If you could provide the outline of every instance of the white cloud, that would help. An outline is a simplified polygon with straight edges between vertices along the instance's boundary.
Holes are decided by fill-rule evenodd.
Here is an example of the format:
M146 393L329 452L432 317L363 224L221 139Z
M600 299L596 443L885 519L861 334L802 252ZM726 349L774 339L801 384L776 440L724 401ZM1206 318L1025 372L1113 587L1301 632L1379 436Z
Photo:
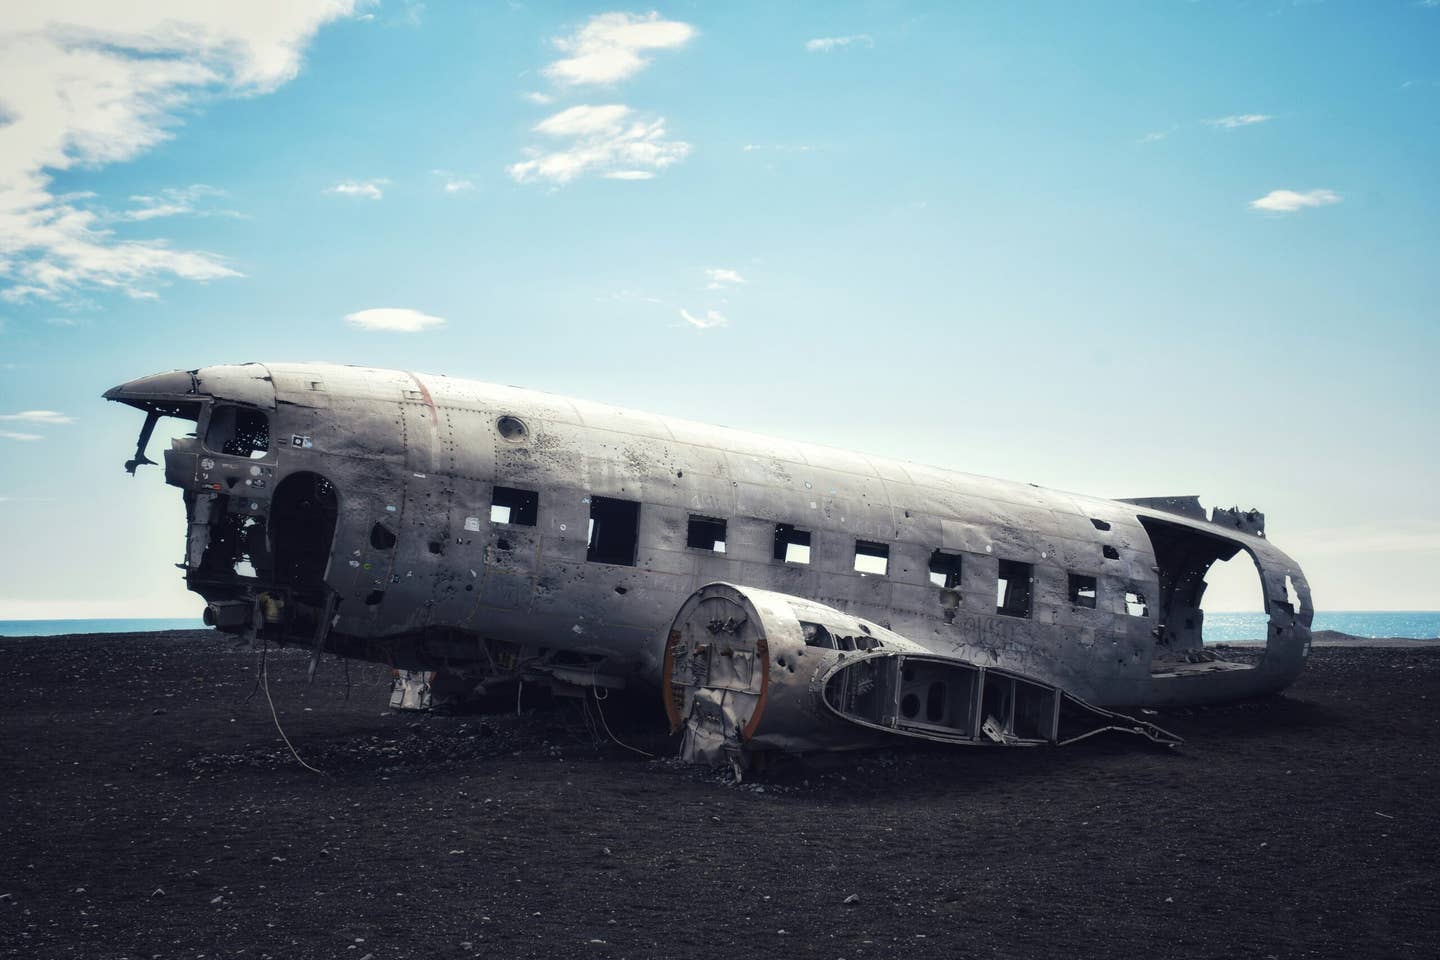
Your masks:
M714 310L707 311L704 317L696 317L687 310L682 308L679 312L684 321L699 330L703 330L727 326L728 322L727 318L719 312Z
M543 105L548 105L554 102L555 97L546 93L535 91L522 93L522 98L534 104Z
M1169 136L1169 131L1155 131L1146 134L1137 141L1143 144L1157 142L1165 139Z
M813 38L805 42L805 49L809 52L827 53L855 45L862 45L868 47L874 47L873 38L867 34L858 34L845 36Z
M1303 193L1282 189L1272 191L1263 197L1250 202L1249 206L1254 209L1272 212L1294 212L1307 207L1317 207L1339 203L1342 199L1340 195L1329 189L1316 189Z
M644 16L620 12L593 15L575 34L552 41L558 50L569 55L546 66L543 71L552 81L570 85L615 83L643 70L652 61L641 54L646 51L676 49L688 43L697 33L694 27L683 22L664 20L655 11Z
M215 96L250 96L271 92L296 75L306 46L321 25L352 12L357 0L258 0L243 4L214 0L158 0L100 3L89 0L48 0L44 3L9 3L0 8L0 88L4 93L5 122L0 125L0 275L11 283L0 295L13 302L33 298L56 299L82 287L108 288L137 297L154 297L154 287L174 277L200 281L240 275L213 252L173 249L160 240L143 241L118 239L101 215L51 191L52 173L131 160L169 138L187 108Z
M1224 129L1234 129L1246 126L1258 124L1274 119L1273 115L1253 114L1244 114L1242 115L1233 115L1204 121L1211 126Z
M373 308L347 314L344 319L351 325L364 330L375 331L414 333L446 324L445 319L429 315L416 310L405 308Z
M745 284L746 280L739 272L728 268L706 268L704 272L709 279L707 289L721 289L730 286Z
M379 178L363 181L349 180L340 182L326 189L325 193L346 196L362 197L373 200L380 200L383 196L383 187L390 183L389 179Z
M556 139L570 139L570 143L559 149L548 151L536 148L527 149L528 158L507 167L511 177L519 183L541 180L564 184L586 173L595 173L611 179L646 179L684 158L690 151L689 143L667 139L664 117L651 120L636 119L632 108L619 104L574 106L548 117L533 128L534 132Z
M474 183L469 179L458 175L448 170L440 169L435 169L430 172L441 181L441 189L448 194L466 192L474 189Z
M233 211L219 211L204 209L199 205L205 198L225 196L225 191L203 184L195 184L188 187L162 189L157 196L145 195L133 195L129 198L134 207L113 215L113 219L128 221L144 221L170 216L196 214L206 215L217 213L229 216L239 216Z
M618 104L596 106L580 105L566 109L543 120L532 129L536 132L558 137L581 136L609 133L617 129L632 112L629 107Z
M747 143L741 147L743 152L770 151L785 153L790 152L802 153L811 152L818 148L807 144L770 144L772 145Z
M35 434L8 431L4 430L0 430L0 438L26 442L44 440L43 436Z
M44 410L32 410L9 414L0 415L0 421L19 422L54 425L75 423L75 418L56 411Z

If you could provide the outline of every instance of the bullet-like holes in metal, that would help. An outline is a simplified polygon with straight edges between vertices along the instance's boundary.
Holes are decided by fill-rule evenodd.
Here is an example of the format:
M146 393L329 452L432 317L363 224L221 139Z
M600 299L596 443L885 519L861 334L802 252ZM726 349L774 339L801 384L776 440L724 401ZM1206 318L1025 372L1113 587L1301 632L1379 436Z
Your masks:
M1118 560L1119 556L1118 550L1112 546L1108 545L1103 545L1103 554L1105 559Z
M626 587L622 586L617 586L613 589L615 593L621 595L625 595L628 591Z
M366 606L378 606L382 601L384 596L384 592L379 590L375 590L366 595L364 602Z

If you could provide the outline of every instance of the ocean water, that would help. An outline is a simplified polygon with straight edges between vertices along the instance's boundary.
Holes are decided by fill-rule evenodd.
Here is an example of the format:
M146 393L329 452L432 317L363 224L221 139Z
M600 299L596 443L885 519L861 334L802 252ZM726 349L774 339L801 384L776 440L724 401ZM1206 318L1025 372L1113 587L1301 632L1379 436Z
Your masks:
M1360 637L1394 637L1440 640L1440 611L1324 611L1315 613L1313 628L1317 630L1334 630ZM49 636L74 633L124 633L205 628L200 619L92 619L88 620L42 620L0 621L0 636ZM1206 643L1218 643L1265 639L1268 619L1264 613L1216 612L1205 615L1204 634Z
M1333 630L1359 637L1402 638L1440 640L1440 611L1316 611L1312 630ZM1265 639L1268 621L1266 613L1215 612L1206 614L1203 626L1204 640L1208 643L1218 643Z
M77 633L126 633L194 629L205 629L203 621L196 619L86 619L64 620L0 620L0 636L50 636Z

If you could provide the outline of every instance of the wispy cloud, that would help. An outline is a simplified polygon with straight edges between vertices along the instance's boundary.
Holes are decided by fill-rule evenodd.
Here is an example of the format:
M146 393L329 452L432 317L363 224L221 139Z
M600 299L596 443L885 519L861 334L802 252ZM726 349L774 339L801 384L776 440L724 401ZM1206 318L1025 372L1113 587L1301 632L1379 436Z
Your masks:
M1258 114L1242 114L1210 119L1203 122L1210 126L1222 129L1232 129L1259 124L1275 119L1272 115Z
M869 47L874 47L874 39L868 33L843 36L814 38L806 41L805 48L808 52L817 53L828 53L858 45Z
M167 188L154 195L132 195L129 199L134 206L129 209L113 214L113 219L126 221L139 222L166 217L184 215L241 217L236 211L207 208L202 205L205 199L225 196L225 191L205 184L195 184L184 188Z
M383 198L383 188L391 182L387 179L381 178L361 181L355 180L342 181L326 189L325 193L344 196L362 197L373 200L379 200Z
M737 271L729 268L706 268L704 272L708 279L707 289L724 289L728 287L747 283L746 279Z
M434 316L409 308L372 308L348 314L344 318L347 323L360 329L372 331L414 333L444 325L447 321L442 318Z
M540 105L548 105L553 103L556 98L552 95L537 91L531 91L521 94L522 98L532 103Z
M322 24L353 12L355 0L289 0L265 4L7 4L0 28L0 90L4 91L5 123L0 124L0 274L10 285L0 295L13 303L34 298L57 299L83 287L110 289L136 297L154 297L156 287L175 278L200 281L240 275L219 256L205 251L173 249L162 241L121 240L106 224L103 215L51 190L53 172L132 160L170 137L185 111L201 96L250 96L272 92L297 74L305 47Z
M1158 142L1167 138L1173 130L1150 132L1141 137L1137 142L1143 144Z
M683 159L691 149L689 143L668 139L664 118L638 119L631 108L619 104L575 106L548 117L533 128L533 132L554 140L570 140L568 144L550 151L532 147L526 151L529 158L507 167L510 176L518 182L547 181L561 185L589 172L613 179L645 179Z
M437 169L431 171L433 175L441 179L441 190L448 194L467 192L474 189L474 183L469 179L446 170Z
M747 143L742 146L742 152L755 152L762 151L806 153L817 149L814 145L802 144L787 145L783 144L761 144Z
M1269 212L1295 212L1305 208L1325 206L1340 203L1342 196L1330 189L1315 189L1303 193L1284 189L1277 189L1260 198L1250 201L1249 206L1253 209Z
M53 425L70 424L76 422L74 417L56 411L44 410L30 410L9 414L0 415L0 421Z
M687 23L663 19L657 12L641 15L611 11L593 16L573 34L553 40L554 46L567 56L546 66L542 72L551 80L565 85L610 84L627 78L641 71L652 62L643 53L659 50L677 49L688 43L698 32Z
M703 317L698 317L692 314L687 310L682 308L679 312L684 321L698 330L704 330L727 326L729 322L724 315L715 310L708 310Z
M5 430L0 430L0 438L24 442L40 441L44 439L42 435L28 433L16 432Z

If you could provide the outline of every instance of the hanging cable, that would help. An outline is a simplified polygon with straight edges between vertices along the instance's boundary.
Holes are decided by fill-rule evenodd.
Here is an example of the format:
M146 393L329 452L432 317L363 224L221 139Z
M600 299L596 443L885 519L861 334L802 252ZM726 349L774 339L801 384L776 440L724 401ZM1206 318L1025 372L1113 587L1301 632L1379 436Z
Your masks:
M268 670L264 661L262 659L261 681L272 715L276 728L285 744L299 764L306 769L319 775L323 775L322 771L306 763L299 755L287 737L280 723L276 709L268 687Z
M592 693L595 699L599 716L605 731L615 743L625 748L648 758L653 758L654 755L638 748L633 747L618 739L610 729L603 713L602 700L606 698L600 698L598 687L592 686Z

